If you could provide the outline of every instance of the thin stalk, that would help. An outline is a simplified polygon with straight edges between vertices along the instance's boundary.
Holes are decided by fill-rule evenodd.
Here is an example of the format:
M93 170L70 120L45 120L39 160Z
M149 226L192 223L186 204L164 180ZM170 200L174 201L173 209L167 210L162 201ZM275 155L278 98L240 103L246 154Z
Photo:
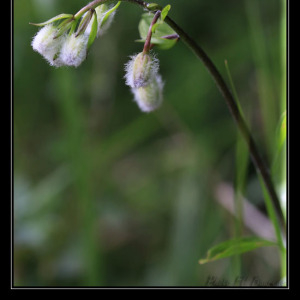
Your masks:
M143 53L148 53L150 49L151 45L152 31L153 26L155 25L159 18L161 14L161 11L157 11L155 14L155 15L150 25L149 29L144 46Z
M236 230L237 237L240 237L242 233L243 215L243 201L242 199L245 192L245 188L247 173L248 166L249 154L247 147L243 141L238 131L236 146L236 166L235 199L235 203L236 207L235 207L237 219ZM238 96L231 74L227 60L226 59L225 65L233 94L241 114L245 118Z
M280 202L268 169L260 155L258 149L245 121L238 108L236 102L222 76L212 61L201 47L178 25L169 17L167 16L164 21L179 35L181 39L202 62L211 76L214 80L227 105L230 112L248 147L253 162L264 183L264 184L272 202L273 206L277 213L278 219L284 229L285 227L284 216L281 209ZM78 12L75 16L76 18L84 14L88 10L106 2L110 2L112 0L94 0ZM129 2L138 5L147 10L153 13L157 12L147 8L149 3L139 0L122 0L120 1Z

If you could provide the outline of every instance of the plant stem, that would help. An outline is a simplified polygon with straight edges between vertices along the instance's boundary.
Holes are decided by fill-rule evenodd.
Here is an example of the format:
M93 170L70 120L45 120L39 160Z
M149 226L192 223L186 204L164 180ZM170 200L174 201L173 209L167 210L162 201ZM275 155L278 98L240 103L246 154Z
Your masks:
M159 16L160 18L161 12L162 11L157 11L155 14L155 15L150 25L149 29L144 46L143 53L148 53L150 49L151 45L152 31L152 29L154 25L158 20Z
M169 17L167 16L164 21L179 35L181 39L203 63L211 76L214 80L226 103L230 112L248 147L253 162L259 174L261 174L262 179L275 209L280 222L283 228L285 228L284 216L280 206L280 202L268 169L260 155L258 149L242 115L241 114L237 104L233 97L222 76L212 61L200 46L180 27ZM94 0L78 12L75 16L76 18L82 15L89 9L94 8L101 4L112 1L110 0ZM146 7L148 7L149 3L139 0L121 0L121 1L134 3L154 13L157 11L152 11Z

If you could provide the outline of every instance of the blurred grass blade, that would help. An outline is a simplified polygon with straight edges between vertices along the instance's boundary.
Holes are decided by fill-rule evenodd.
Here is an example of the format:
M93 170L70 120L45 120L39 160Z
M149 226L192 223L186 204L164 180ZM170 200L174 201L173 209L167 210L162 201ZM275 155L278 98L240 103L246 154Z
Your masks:
M241 136L239 132L238 132L236 148L236 188L236 192L240 192L243 193L245 187L246 181L247 172L247 168L249 160L249 151L246 144L244 140ZM225 65L228 76L234 97L241 115L242 115L245 120L249 119L250 118L246 118L244 113L239 99L237 93L231 74L227 60L225 60Z
M285 251L285 248L282 235L281 233L281 229L278 221L276 215L275 209L272 202L268 192L267 191L262 178L260 174L259 177L259 178L263 193L264 197L265 203L269 217L270 218L274 228L277 239L277 241L281 251ZM284 219L286 217L283 210Z
M247 145L242 137L238 131L236 145L236 168L235 173L236 171L235 188L235 208L237 217L236 232L236 237L239 237L242 231L242 210L243 212L242 203L242 196L246 187L247 173L249 161L249 151ZM225 60L225 65L231 88L239 110L244 119L246 119L238 97L237 93L231 74L227 60Z
M277 120L279 110L278 99L276 95L278 93L277 88L273 83L274 77L274 72L270 65L270 55L268 52L267 44L268 40L265 31L265 21L262 16L262 1L254 0L245 1L246 16L248 21L250 40L253 56L253 60L255 64L255 70L257 79L259 103L261 111L263 126L263 134L268 156L273 158L274 152L274 133L276 128Z
M286 181L286 178L284 170L285 168L283 164L285 161L284 157L285 153L285 146L287 130L286 123L286 111L284 111L279 121L276 131L276 151L272 165L272 173L273 177L277 179L278 183L281 184Z
M198 260L200 264L204 264L210 262L220 259L243 253L251 251L261 247L270 246L274 246L278 245L274 242L263 239L256 237L243 237L245 238L240 238L226 241L220 244L215 246L208 250L206 258Z
M278 131L277 149L280 151L282 148L285 142L286 138L286 110L282 115L282 116L280 120Z
M235 219L235 227L234 237L239 239L242 235L243 229L243 195L244 195L247 182L247 174L249 163L249 151L247 145L244 140L239 131L238 130L236 139L235 156L235 178L234 201L234 206L236 218ZM239 110L244 119L246 120L242 107L239 99L235 85L232 78L228 62L229 61L225 60L225 65L231 88L236 102ZM241 273L241 259L240 255L235 255L233 258L233 269L235 273L235 277Z

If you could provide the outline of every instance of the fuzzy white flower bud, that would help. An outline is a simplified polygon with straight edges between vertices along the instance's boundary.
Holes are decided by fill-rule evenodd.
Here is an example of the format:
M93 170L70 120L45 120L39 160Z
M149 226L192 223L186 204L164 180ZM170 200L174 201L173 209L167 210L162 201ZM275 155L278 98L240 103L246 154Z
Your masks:
M159 65L158 61L153 55L146 53L141 52L137 55L132 56L131 59L125 66L126 76L125 74L126 84L132 88L138 88L143 87L148 85L158 73Z
M115 9L112 13L109 13L109 12L113 7L113 5L110 5L105 4L98 6L95 10L97 15L98 27L98 31L97 36L99 36L103 34L110 26L114 18L116 11Z
M85 34L83 34L76 36L73 32L73 34L67 36L62 46L60 53L59 58L62 62L64 65L77 67L86 59L87 53L87 45L89 36Z
M100 5L95 8L95 12L97 16L97 22L98 26L97 31L97 37L105 33L110 26L113 20L117 10L121 2L116 3L118 4L107 4L105 3ZM91 30L91 24L89 24L86 30L86 33L89 33Z
M50 64L50 65L58 67L62 65L61 61L58 58L58 54L62 45L62 44L65 39L65 35L62 35L58 37L56 37L57 31L55 27L51 24L49 24L40 29L33 39L31 44L34 50L41 54Z
M163 83L160 75L156 75L150 83L146 86L141 87L137 88L133 88L132 91L134 95L134 99L138 105L142 112L150 112L158 108L161 104L163 100Z

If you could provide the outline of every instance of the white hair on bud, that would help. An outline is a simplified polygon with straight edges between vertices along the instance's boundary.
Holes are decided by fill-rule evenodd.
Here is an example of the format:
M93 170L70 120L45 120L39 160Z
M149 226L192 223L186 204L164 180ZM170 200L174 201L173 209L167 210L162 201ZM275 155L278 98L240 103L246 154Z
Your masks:
M34 50L42 55L50 64L50 65L58 67L62 65L61 61L58 58L58 54L65 38L65 36L63 35L59 37L56 38L56 36L57 32L55 27L51 24L49 24L40 29L34 37L31 44L33 49Z
M139 54L131 56L129 62L125 64L125 69L126 73L125 76L126 84L132 88L137 88L145 86L151 81L152 81L155 76L157 76L159 68L159 61L154 55L141 52Z
M152 81L146 86L138 88L133 88L132 91L134 95L134 99L143 113L144 112L151 112L157 109L161 104L163 100L163 88L164 84L160 75L155 76Z
M95 10L97 18L97 37L98 37L104 34L108 29L113 21L115 14L116 14L116 10L110 13L110 14L104 23L104 19L109 11L110 10L116 5L114 4L106 4L104 3L95 8ZM85 32L86 34L90 34L92 26L92 22L90 22L87 27ZM84 17L86 13L82 16Z
M62 62L64 65L77 67L85 60L87 55L87 51L88 35L84 34L82 34L76 37L74 33L70 35L66 37L66 39L62 46L59 58Z
M113 20L116 13L116 10L111 13L108 17L104 23L103 21L104 19L109 10L113 8L116 5L114 4L104 4L99 6L95 8L95 10L98 17L97 22L98 20L98 26L97 37L98 37L106 32L112 23Z
M126 73L125 74L124 78L125 78L126 85L127 85L132 88L136 88L134 87L133 78L133 67L135 60L137 56L137 53L136 55L130 56L130 60L125 64L125 68L124 68Z

